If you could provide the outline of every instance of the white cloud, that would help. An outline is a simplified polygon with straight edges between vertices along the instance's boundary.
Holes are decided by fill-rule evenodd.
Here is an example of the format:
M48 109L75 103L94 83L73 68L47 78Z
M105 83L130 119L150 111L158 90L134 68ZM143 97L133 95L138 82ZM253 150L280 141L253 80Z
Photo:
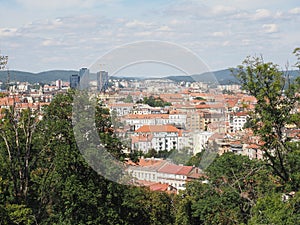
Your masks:
M162 32L167 31L171 31L172 30L169 26L165 25L161 26L156 30L159 31L164 31Z
M52 47L57 46L61 46L62 45L61 41L56 40L52 39L45 39L47 40L42 41L42 46L47 46L47 47L51 46Z
M174 25L182 25L186 23L187 22L183 20L173 19L169 22L169 24Z
M212 8L211 10L213 14L222 15L231 14L235 12L236 10L236 8L229 6L218 5L213 7Z
M17 28L0 28L0 37L13 37L18 35Z
M222 44L222 46L226 47L224 46L230 46L231 42L230 44L230 41L224 41Z
M67 9L75 7L76 8L80 7L83 8L92 8L99 4L99 2L102 4L112 4L119 1L115 0L101 0L101 2L96 0L62 0L64 1L58 0L52 0L48 1L38 0L17 0L18 3L24 7L30 9L54 10L63 9Z
M290 14L300 14L300 7L296 7L298 8L294 8L290 10L289 11Z
M214 32L213 31L212 36L217 37L224 37L225 35L225 33L223 32Z
M273 15L272 14L270 10L264 9L257 9L254 15L253 14L253 19L258 20L269 18Z
M141 37L144 37L153 36L153 32L147 31L143 31L145 32L137 32L136 31L135 36Z
M262 27L266 33L274 33L278 32L278 26L275 24L263 24Z
M23 20L17 10L12 15L13 19L20 21L15 24L9 24L5 21L1 21L3 25L0 29L0 42L2 50L11 52L11 57L16 56L15 62L18 67L27 66L23 69L34 70L59 66L60 64L51 64L43 63L42 59L54 54L65 58L64 62L68 63L68 68L76 68L81 64L94 60L89 55L97 57L115 46L121 45L129 42L150 39L171 41L185 46L202 55L207 62L219 68L226 67L227 62L231 65L238 64L235 59L241 60L248 54L257 52L267 54L272 50L268 46L274 46L273 51L282 52L286 50L289 54L299 41L295 38L300 35L297 29L297 17L300 13L300 8L295 4L280 3L278 6L274 5L268 7L266 3L256 4L259 0L243 3L239 0L232 0L227 3L214 0L210 1L184 0L175 0L165 4L156 4L150 3L138 4L138 11L134 4L119 0L106 0L107 4L122 2L117 7L101 7L104 1L90 0L52 0L48 1L16 0L20 4L17 8L21 9L27 19ZM26 58L36 57L35 64L26 63ZM220 47L220 54L214 54L216 47ZM6 9L1 6L0 12L1 16ZM280 31L280 35L268 35ZM214 62L220 62L219 66Z
M247 46L251 44L251 40L247 39L243 39L242 41L242 45Z
M143 27L148 27L154 25L151 23L149 23L137 20L133 20L133 21L128 22L124 25L128 28L132 28Z

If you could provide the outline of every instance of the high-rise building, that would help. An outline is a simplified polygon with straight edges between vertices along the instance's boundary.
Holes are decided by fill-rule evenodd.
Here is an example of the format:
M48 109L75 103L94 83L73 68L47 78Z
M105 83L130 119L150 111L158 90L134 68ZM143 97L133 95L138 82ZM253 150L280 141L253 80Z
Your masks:
M107 90L108 86L108 72L104 71L100 71L98 72L97 73L97 90L101 92L103 92Z
M78 88L80 83L80 76L78 74L74 74L70 76L70 87L73 88Z
M85 68L81 68L79 71L79 75L81 78L85 75L89 75L89 69Z
M61 89L62 87L62 80L58 79L60 80L56 80L55 84L58 89Z

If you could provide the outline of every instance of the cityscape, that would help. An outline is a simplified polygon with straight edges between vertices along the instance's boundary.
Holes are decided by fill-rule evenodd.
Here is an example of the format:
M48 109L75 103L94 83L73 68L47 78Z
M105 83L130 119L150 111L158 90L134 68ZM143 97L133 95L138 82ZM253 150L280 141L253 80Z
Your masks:
M259 137L254 135L252 130L246 126L247 120L257 104L257 99L243 91L239 84L233 84L221 85L216 83L198 82L174 81L162 78L141 79L127 78L110 78L107 71L100 71L92 76L87 68L81 68L77 74L72 74L68 83L60 80L47 84L20 82L10 82L7 86L8 96L1 99L1 109L14 106L17 111L28 109L39 112L41 118L43 114L43 107L49 105L57 94L65 93L71 89L80 89L80 82L84 77L89 80L89 88L98 91L97 99L102 106L108 109L113 120L114 132L117 137L127 145L122 151L128 155L137 152L147 156L151 151L160 152L169 152L176 151L184 154L188 157L194 156L208 149L213 149L219 155L229 152L253 159L264 160L262 147L264 143ZM184 166L186 158L178 165L172 161L161 158L146 158L142 157L136 164L127 158L126 163L131 167L127 169L139 185L153 186L154 190L160 190L159 186L166 191L172 190L178 193L178 190L183 190L187 182L204 175L198 165ZM284 136L295 142L299 142L300 132L296 126L288 126L283 130ZM160 172L164 167L171 167L166 171L167 176L176 176L171 179L163 178L159 180ZM294 109L295 114L300 111L300 107Z
M87 0L47 1L15 0L1 1L0 18L0 225L86 225L260 225L264 224L297 225L300 220L300 48L299 38L300 6L298 1L245 1L231 0L227 1L161 0L148 1L108 0L103 1Z

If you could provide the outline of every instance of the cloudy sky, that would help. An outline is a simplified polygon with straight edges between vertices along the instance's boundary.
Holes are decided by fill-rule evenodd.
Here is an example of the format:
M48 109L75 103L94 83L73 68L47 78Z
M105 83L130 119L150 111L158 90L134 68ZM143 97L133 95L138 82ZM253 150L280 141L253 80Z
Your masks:
M300 0L253 0L249 1L233 0L222 1L210 0L153 0L149 1L127 0L54 0L47 1L37 0L0 0L0 46L1 54L9 55L9 69L14 69L35 72L56 69L78 69L82 67L88 67L105 53L119 46L133 42L147 40L159 40L175 43L193 51L213 70L217 70L235 66L241 63L247 55L263 55L266 61L272 61L283 67L288 62L291 66L295 61L292 52L294 48L300 46Z

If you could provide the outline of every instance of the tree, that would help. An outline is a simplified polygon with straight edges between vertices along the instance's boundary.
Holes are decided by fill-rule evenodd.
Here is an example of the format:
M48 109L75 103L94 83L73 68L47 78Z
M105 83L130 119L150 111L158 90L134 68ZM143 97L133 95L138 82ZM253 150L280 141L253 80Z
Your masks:
M297 58L297 61L295 66L300 70L300 48L298 47L299 48L295 48L293 52Z
M124 187L115 183L106 180L90 167L79 150L75 139L72 127L72 109L73 93L69 92L65 95L57 95L45 112L43 122L40 127L40 132L48 138L42 139L45 149L43 152L43 160L39 161L40 168L40 172L35 174L35 182L39 184L39 206L38 219L44 224L116 224L120 223L119 211ZM102 124L107 124L104 120Z
M299 121L295 121L295 110L300 97L298 93L300 86L300 78L298 78L293 81L289 79L289 75L279 70L278 66L270 62L264 62L263 58L251 57L247 57L241 66L239 66L237 70L233 70L234 75L241 81L242 88L257 99L254 112L250 114L250 119L248 123L254 132L254 134L259 136L264 143L262 147L266 161L270 165L277 176L279 176L284 184L295 184L296 182L292 174L296 172L298 168L292 168L288 155L293 153L296 149L290 144L290 139L286 137L286 125L291 124L299 126Z
M141 100L136 103L140 103L147 104L152 107L160 107L171 106L172 104L168 102L166 102L162 99L159 97L155 98L155 97L151 95L148 99L148 97L146 97L142 100Z
M133 103L133 98L129 93L127 96L123 101L123 102L128 103Z
M5 193L7 196L10 203L21 204L27 204L30 191L31 173L35 168L36 159L40 150L37 142L34 141L36 136L36 127L39 122L37 114L28 109L22 110L21 112L17 111L15 105L14 105L3 111L4 116L0 123L1 128L0 133L1 142L0 145L0 159L1 165L0 172L3 180L7 180L6 184Z
M269 192L276 190L276 186L268 168L261 161L255 160L251 160L247 157L230 153L226 153L217 157L208 168L206 172L207 177L194 182L188 183L185 191L181 192L177 199L176 208L176 224L245 224L251 217L251 210L258 200ZM204 179L208 179L204 182L200 182Z
M251 219L249 221L248 225L263 224L282 224L293 225L299 223L299 217L300 209L299 205L300 199L300 193L296 193L296 196L286 201L282 201L282 194L278 193L273 193L271 192L262 198L258 200L257 204L253 208L251 211L252 215Z

